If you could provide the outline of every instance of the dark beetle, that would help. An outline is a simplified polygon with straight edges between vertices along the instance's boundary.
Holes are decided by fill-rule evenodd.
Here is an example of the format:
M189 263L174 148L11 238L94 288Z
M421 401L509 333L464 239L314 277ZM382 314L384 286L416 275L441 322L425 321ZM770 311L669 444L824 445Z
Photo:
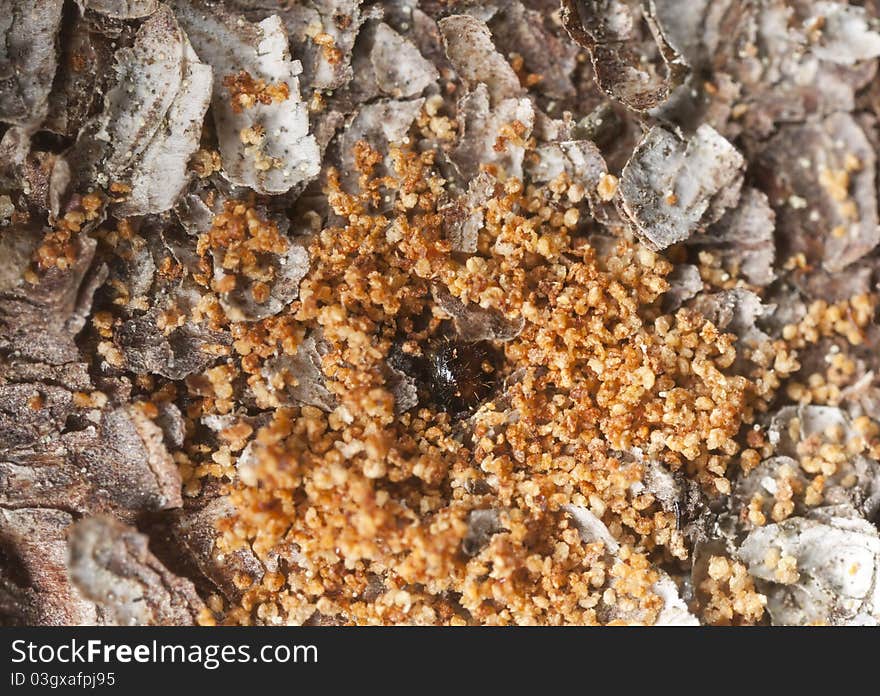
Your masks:
M390 361L393 366L416 379L419 385L420 401L436 405L456 419L467 418L489 397L495 388L499 352L487 341L468 343L446 338L431 342L423 351L422 357L405 354L398 349L393 352Z
M455 417L465 417L474 411L492 392L495 386L497 353L488 342L465 343L443 339L427 351L427 358L430 364L430 380L432 384L433 399L436 403Z

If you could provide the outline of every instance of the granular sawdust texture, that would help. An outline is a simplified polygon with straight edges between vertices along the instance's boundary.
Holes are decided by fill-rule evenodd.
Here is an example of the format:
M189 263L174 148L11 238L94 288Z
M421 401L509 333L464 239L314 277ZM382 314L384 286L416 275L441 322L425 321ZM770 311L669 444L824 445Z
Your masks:
M545 187L525 187L518 179L507 179L484 204L485 226L480 232L478 254L458 262L443 238L436 197L443 184L430 170L432 157L394 150L391 176L370 177L374 154L361 151L362 192L346 195L331 174L326 194L346 226L324 229L311 244L313 264L290 311L288 352L296 349L296 332L320 329L327 346L321 365L339 405L329 414L313 408L281 409L257 434L246 484L230 491L239 515L229 520L222 543L228 552L247 542L265 559L293 548L306 566L263 579L225 619L238 622L316 620L349 623L592 623L618 620L654 622L662 605L651 589L658 578L648 556L687 557L674 514L662 510L650 492L633 493L643 476L641 464L625 461L620 453L636 448L674 470L686 471L716 496L729 464L740 449L735 437L752 415L753 386L745 377L730 375L735 340L692 311L664 314L658 307L671 265L637 243L621 237L603 255L566 224L568 185L558 180ZM397 336L428 340L450 320L431 300L433 284L441 284L454 296L526 321L519 336L502 347L504 387L485 402L464 428L435 406L396 416L386 360ZM626 550L610 560L601 544L583 540L565 507L582 506L603 520ZM273 354L278 341L271 329L235 344L245 361L268 339ZM469 544L473 516L490 512L497 518L479 545ZM387 196L396 200L391 210L378 210ZM247 373L259 374L259 365L248 361Z

